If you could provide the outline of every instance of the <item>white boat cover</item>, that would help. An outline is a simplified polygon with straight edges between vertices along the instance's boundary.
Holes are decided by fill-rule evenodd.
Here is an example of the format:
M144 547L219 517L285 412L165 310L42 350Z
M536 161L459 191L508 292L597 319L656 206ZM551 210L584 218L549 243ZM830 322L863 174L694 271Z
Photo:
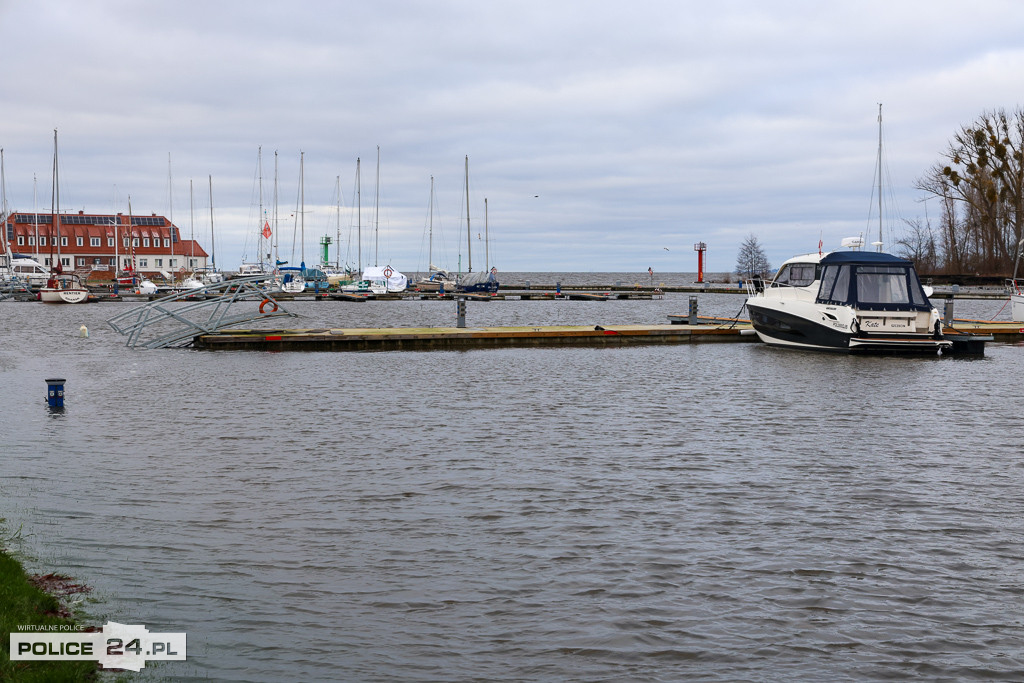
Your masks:
M372 282L386 283L387 290L391 292L397 292L404 291L408 285L408 277L389 266L367 266L363 272L363 279ZM390 278L385 272L391 271Z

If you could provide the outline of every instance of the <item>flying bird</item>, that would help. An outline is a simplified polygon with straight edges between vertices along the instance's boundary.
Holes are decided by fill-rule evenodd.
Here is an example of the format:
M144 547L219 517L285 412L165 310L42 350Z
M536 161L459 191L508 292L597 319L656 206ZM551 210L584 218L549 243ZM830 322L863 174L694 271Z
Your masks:
M662 248L666 251L670 251L670 249L666 247L664 247Z

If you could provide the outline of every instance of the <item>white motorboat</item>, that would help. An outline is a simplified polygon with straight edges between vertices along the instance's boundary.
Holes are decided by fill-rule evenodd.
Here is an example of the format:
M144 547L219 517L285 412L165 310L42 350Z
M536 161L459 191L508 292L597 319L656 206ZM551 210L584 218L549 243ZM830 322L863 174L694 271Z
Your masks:
M770 345L806 349L848 352L939 352L952 346L952 341L944 338L939 313L932 305L911 261L881 252L838 251L802 255L787 260L770 283L754 280L747 280L748 299L746 303L754 329L761 340Z
M46 303L82 303L88 301L89 291L81 282L80 278L73 274L64 274L55 272L39 290L38 296L40 301Z

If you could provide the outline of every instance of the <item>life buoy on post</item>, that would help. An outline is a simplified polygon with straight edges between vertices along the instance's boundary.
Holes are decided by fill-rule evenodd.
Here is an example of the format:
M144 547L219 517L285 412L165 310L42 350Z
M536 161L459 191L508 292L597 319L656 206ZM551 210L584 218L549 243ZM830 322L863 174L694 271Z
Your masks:
M269 298L264 298L259 306L259 312L262 314L266 312L265 308L268 304L272 305L271 313L277 312L278 308L277 302Z
M390 266L386 266L383 272L386 278L391 278L394 273L393 269Z

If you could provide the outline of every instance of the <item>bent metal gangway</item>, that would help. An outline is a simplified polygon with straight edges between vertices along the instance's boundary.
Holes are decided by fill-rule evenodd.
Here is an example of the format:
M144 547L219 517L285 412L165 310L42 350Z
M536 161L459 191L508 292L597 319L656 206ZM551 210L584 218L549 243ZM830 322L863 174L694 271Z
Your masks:
M115 331L127 337L126 346L152 349L189 345L196 335L214 333L222 329L255 320L280 316L297 317L295 313L288 312L271 296L259 288L259 283L266 275L233 279L192 290L175 293L133 308L106 321ZM238 313L240 305L245 305L244 312Z

